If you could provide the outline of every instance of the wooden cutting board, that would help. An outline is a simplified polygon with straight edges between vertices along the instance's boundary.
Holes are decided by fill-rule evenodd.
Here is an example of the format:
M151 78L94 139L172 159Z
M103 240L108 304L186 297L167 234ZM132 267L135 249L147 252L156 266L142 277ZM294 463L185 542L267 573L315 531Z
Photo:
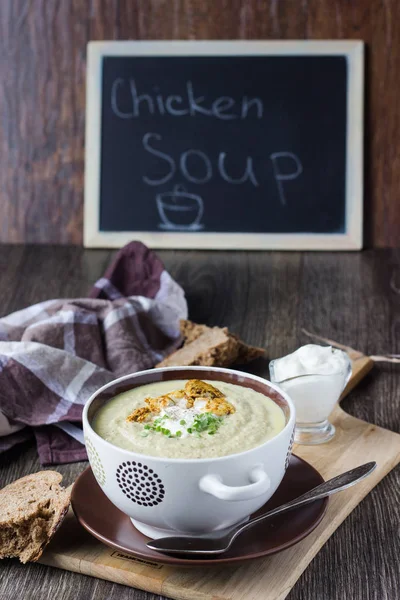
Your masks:
M303 541L281 553L235 566L207 568L181 568L139 560L111 549L92 537L79 524L71 511L41 559L41 563L89 575L145 590L179 600L258 600L280 600L285 598L299 577L326 541L354 508L386 474L400 462L400 435L352 417L337 406L331 418L337 429L336 437L328 444L317 446L294 446L294 452L317 468L326 479L365 462L375 460L378 466L370 476L356 486L332 497L325 517L318 527ZM356 352L350 353L353 363L353 375L343 395L348 394L373 366L372 360Z

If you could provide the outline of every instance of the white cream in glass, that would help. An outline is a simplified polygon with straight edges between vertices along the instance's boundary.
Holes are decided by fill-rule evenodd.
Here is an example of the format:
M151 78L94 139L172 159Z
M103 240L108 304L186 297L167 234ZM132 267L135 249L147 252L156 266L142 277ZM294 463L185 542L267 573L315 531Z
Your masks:
M288 355L271 361L270 366L271 381L279 385L291 397L296 409L296 419L295 442L302 444L318 444L330 441L335 434L335 427L329 422L328 418L351 376L352 371L350 357L340 349L312 344L308 344Z

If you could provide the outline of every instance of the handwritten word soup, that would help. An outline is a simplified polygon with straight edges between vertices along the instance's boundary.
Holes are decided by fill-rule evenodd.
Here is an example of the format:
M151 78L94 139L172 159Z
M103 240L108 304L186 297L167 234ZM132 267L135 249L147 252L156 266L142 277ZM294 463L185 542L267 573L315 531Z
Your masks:
M264 104L261 98L245 96L238 99L228 96L220 96L213 99L207 98L205 93L195 90L194 85L190 80L185 83L185 93L164 95L158 89L148 92L140 90L134 78L124 79L116 78L111 87L111 105L114 115L120 119L138 119L156 115L177 118L186 117L195 118L199 117L228 121L233 120L262 119L264 114ZM161 186L173 180L177 174L186 182L200 185L208 183L216 176L228 184L233 185L249 184L254 187L260 187L260 177L255 171L253 156L243 156L241 168L235 171L230 166L229 153L223 150L210 154L199 148L191 148L174 155L169 152L167 142L158 132L146 132L142 137L142 150L151 155L156 163L156 171L162 173L156 177L144 174L141 179L149 186ZM294 153L287 151L278 151L265 156L265 160L270 161L281 204L286 205L284 182L295 179L301 175L303 168L300 158Z

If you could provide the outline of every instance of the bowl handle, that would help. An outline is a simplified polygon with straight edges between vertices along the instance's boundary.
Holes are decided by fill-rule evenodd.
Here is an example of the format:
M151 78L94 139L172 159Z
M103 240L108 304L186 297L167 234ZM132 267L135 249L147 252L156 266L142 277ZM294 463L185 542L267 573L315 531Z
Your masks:
M256 466L250 471L249 476L250 484L236 487L225 485L222 481L222 476L215 474L209 474L202 477L199 482L200 489L204 492L212 495L222 500L234 501L250 500L266 493L270 487L271 483L267 474L261 466Z

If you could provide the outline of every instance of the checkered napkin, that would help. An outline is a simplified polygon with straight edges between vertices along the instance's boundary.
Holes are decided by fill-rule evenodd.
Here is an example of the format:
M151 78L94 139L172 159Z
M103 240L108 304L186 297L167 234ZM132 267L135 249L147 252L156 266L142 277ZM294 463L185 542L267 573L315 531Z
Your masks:
M103 277L96 282L88 298L49 300L29 307L0 319L0 453L34 435L41 464L65 463L86 460L81 423L82 408L91 394L101 386L117 377L154 366L175 348L179 339L179 319L187 318L187 306L183 291L167 272L159 258L140 242L132 242L118 253L115 260Z

